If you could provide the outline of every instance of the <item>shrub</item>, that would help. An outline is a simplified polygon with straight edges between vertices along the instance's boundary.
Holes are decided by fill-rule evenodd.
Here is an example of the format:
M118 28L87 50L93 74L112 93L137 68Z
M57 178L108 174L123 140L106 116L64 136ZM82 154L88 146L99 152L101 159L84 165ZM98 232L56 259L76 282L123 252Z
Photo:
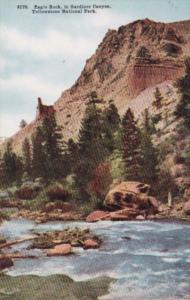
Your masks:
M19 199L28 200L34 199L37 195L37 191L35 191L29 187L25 187L21 188L17 193L17 196Z
M23 205L24 208L33 211L44 209L46 205L49 201L48 197L47 197L45 192L43 190L41 193L40 191L40 195L39 193L36 198L30 201L25 202Z
M50 200L60 200L64 201L68 200L68 199L70 195L70 193L63 187L62 186L62 185L55 184L55 185L50 186L47 192L47 195Z
M158 124L161 120L162 118L160 113L155 115L151 118L151 120L154 125Z

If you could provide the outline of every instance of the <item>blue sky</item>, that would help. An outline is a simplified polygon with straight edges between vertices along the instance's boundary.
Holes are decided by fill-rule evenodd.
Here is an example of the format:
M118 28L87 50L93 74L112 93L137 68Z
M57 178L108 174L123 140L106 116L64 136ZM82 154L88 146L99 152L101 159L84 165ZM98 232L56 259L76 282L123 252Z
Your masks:
M10 136L17 131L21 118L29 122L34 119L36 107L36 97L41 96L45 103L51 104L55 102L59 97L64 89L69 88L79 76L86 61L94 52L109 28L115 29L132 21L138 19L148 18L158 21L169 22L189 19L190 11L190 0L107 0L103 1L93 0L66 0L53 0L49 1L41 0L36 1L30 0L0 0L0 113L0 136ZM31 11L34 4L43 5L56 4L60 5L79 4L91 5L93 4L102 5L109 4L112 8L99 10L96 14L81 14L83 15L71 14L67 15L63 14L38 14L34 15ZM21 10L17 9L17 4L24 4L28 5L28 10Z

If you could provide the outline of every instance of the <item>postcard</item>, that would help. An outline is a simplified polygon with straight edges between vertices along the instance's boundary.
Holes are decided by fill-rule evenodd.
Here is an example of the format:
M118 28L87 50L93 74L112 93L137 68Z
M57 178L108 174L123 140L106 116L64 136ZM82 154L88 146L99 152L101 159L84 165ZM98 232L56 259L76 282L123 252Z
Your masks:
M0 213L0 299L23 300L171 300L190 299L190 18L190 1L186 0L29 0L0 0Z

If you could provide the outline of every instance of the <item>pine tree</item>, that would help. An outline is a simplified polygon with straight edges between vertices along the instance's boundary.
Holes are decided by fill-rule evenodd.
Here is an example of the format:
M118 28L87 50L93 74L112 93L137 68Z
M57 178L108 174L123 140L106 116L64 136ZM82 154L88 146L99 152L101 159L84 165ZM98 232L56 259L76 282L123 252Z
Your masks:
M182 118L184 122L184 133L186 134L187 140L188 145L187 146L185 155L185 159L188 169L189 175L190 173L190 57L189 57L185 60L186 72L185 76L181 78L178 80L176 85L178 89L178 91L181 95L181 98L179 103L177 106L176 110L175 115Z
M146 131L147 133L151 135L152 134L156 132L156 129L154 124L152 120L152 118L150 118L149 110L147 109L145 109L144 112L143 116L141 117L143 117L142 126Z
M72 173L73 173L77 166L79 162L79 151L78 144L71 138L70 138L67 143L66 158L66 159L68 162L69 172Z
M141 145L142 165L142 181L149 184L154 183L157 177L157 167L158 163L157 156L157 152L153 144L152 139L152 134L154 133L154 129L149 113L148 109L145 109L144 116L143 114L143 119L141 131Z
M19 126L20 128L21 129L22 129L27 126L27 122L23 119L22 119Z
M157 164L158 164L157 160L157 156L156 151L152 142L152 140L150 134L145 130L143 130L141 136L141 141L142 161L142 180L143 182L151 184L151 183L155 183L157 176Z
M157 86L154 94L155 99L153 103L154 106L158 109L160 109L162 107L163 97L158 87Z
M6 149L4 154L3 157L2 163L3 167L3 171L5 178L6 185L8 185L12 183L17 180L17 181L20 180L22 173L22 163L20 158L12 151L12 147L11 142L8 142L6 146Z
M97 109L94 95L91 97L87 106L84 118L81 124L81 128L79 132L79 153L81 157L91 158L90 159L89 164L91 164L98 165L99 161L100 163L106 155L107 152L104 146L102 119L101 110Z
M31 165L32 159L31 148L29 140L26 137L23 143L22 148L23 163L23 167L25 172L30 176L31 174Z
M80 131L79 129L78 144L79 162L75 170L76 178L76 183L81 194L83 198L89 198L87 191L87 183L91 180L93 176L93 172L99 163L103 162L108 154L108 151L105 146L104 131L102 124L102 114L101 110L97 108L97 103L101 102L99 101L95 92L93 92L89 97L89 99L83 120L82 121Z
M182 117L184 120L184 124L190 135L190 58L188 58L185 60L186 72L185 76L178 80L176 85L177 85L179 93L181 93L181 99L178 105L175 113L178 117Z
M34 178L41 177L46 178L46 180L48 176L48 172L46 164L46 156L44 146L44 139L41 127L38 127L35 133L33 134L32 139L32 174Z
M106 107L104 114L105 112L105 116L108 122L111 127L112 131L114 131L115 133L116 129L117 131L121 122L117 107L116 107L114 103L110 103L108 107L107 109Z
M138 128L132 112L130 108L129 108L125 114L122 121L122 139L123 157L126 168L126 176L128 180L139 180L141 176L142 165L141 146L141 137L139 128Z
M48 170L49 178L61 178L65 174L63 158L63 139L60 126L57 125L55 117L55 113L50 115L46 116L43 118L42 125L42 131L44 143L44 149L46 157L46 165Z
M121 121L119 116L118 111L116 107L113 103L110 103L108 107L102 112L102 130L105 148L107 149L110 154L111 154L116 147L116 135L119 129Z

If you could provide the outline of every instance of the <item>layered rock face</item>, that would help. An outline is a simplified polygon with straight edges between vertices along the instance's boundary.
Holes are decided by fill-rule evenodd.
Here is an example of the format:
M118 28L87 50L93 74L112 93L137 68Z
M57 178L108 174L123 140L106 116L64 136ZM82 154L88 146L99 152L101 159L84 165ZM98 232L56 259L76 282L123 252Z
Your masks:
M62 126L65 139L71 137L76 137L79 129L81 120L84 114L86 101L90 92L95 90L100 98L105 100L105 106L112 98L119 109L120 113L124 112L128 106L133 106L133 101L142 93L150 89L145 101L149 101L152 96L153 92L152 88L167 81L174 80L184 74L184 57L188 54L190 43L190 34L189 29L190 25L190 21L185 21L173 23L159 23L147 19L136 21L125 26L121 26L118 30L108 30L103 40L92 57L86 61L86 64L79 78L71 88L63 92L61 96L54 105L55 110L58 123ZM19 134L14 136L14 146L18 149L24 137L31 136L31 132L35 131L36 121L23 129ZM137 111L141 110L141 105ZM142 105L142 110L144 109L144 105Z

